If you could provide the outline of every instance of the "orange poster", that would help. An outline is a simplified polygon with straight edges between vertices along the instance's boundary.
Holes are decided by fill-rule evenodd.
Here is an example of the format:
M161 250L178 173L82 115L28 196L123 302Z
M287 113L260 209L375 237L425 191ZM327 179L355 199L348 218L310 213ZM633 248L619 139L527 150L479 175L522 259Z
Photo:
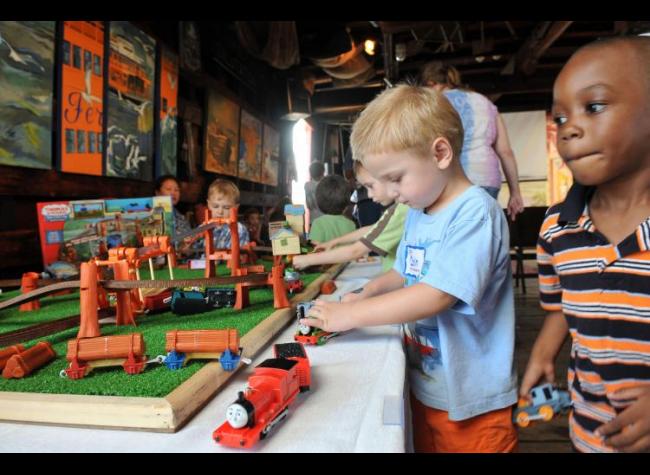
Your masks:
M548 178L547 182L548 190L549 204L553 205L564 200L569 189L573 182L572 174L558 153L556 144L557 138L557 126L553 121L551 115L547 113L547 139L548 161Z
M103 104L104 24L99 21L65 21L64 26L62 55L61 138L61 170L66 172L96 175L102 175L103 129Z

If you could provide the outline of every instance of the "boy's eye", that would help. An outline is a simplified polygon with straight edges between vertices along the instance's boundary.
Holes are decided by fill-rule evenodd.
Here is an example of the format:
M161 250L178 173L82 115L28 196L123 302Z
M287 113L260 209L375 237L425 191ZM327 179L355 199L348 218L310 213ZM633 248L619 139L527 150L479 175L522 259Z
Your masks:
M566 117L557 115L558 116L554 116L553 119L554 123L558 126L562 126L565 122L566 124L567 119Z
M602 111L606 108L606 104L602 103L588 103L586 107L587 112L592 113L598 113Z

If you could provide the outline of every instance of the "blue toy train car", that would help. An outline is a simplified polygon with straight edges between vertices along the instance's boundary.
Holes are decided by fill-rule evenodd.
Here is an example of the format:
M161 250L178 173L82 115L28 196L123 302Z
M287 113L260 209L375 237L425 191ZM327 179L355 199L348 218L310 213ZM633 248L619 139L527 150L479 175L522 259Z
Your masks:
M236 301L236 293L235 289L229 288L208 288L204 291L196 290L181 290L177 289L172 292L171 309L175 314L184 315L206 312L215 309L234 306Z

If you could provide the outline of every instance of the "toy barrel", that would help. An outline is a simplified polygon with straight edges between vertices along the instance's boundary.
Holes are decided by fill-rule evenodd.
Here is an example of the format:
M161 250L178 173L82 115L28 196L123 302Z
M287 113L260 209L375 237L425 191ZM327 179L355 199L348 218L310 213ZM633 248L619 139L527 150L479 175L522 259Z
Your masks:
M12 356L21 352L25 351L25 348L21 345L14 345L1 350L0 351L0 370L4 369L7 362Z
M228 349L235 354L239 354L239 338L237 329L227 329L223 330L203 330L181 331L171 331L166 333L166 352L173 351L186 353L195 352L199 353L218 352L223 352Z
M31 348L18 354L14 355L7 361L2 374L3 378L21 378L28 375L35 370L43 366L51 360L55 358L56 354L51 345L47 342L40 342Z
M136 357L144 356L145 350L145 343L141 333L135 333L126 335L105 336L77 339L68 341L67 353L66 357L69 362L76 358L81 361L91 361L104 359L127 358L131 352Z

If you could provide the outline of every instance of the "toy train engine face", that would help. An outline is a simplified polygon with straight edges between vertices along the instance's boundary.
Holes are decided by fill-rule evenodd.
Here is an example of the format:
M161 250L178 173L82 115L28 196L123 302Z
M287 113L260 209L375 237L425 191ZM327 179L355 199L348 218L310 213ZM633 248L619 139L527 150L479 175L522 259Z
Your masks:
M313 331L312 327L300 323L300 319L306 318L309 311L314 305L313 300L308 302L302 302L297 305L296 311L298 323L298 330L300 334L305 335L309 335Z
M232 428L236 429L240 429L247 426L252 427L254 424L254 414L255 410L252 404L244 398L244 393L240 391L238 400L227 408L226 415L226 419Z

